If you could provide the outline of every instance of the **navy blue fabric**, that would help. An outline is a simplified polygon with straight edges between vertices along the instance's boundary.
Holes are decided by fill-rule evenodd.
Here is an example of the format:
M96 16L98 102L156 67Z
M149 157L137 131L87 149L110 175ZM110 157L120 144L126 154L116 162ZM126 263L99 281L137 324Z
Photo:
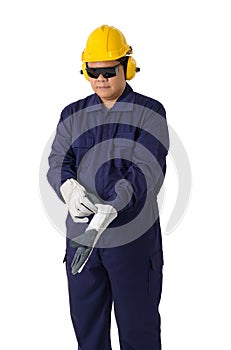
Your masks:
M62 111L49 159L48 181L62 201L60 185L70 178L75 178L90 192L97 196L101 202L111 203L118 211L118 216L108 228L118 228L118 236L121 226L128 223L142 213L140 227L142 232L142 221L152 223L147 231L139 236L135 235L131 242L117 247L107 248L96 246L88 262L81 273L73 276L70 267L75 251L69 244L69 240L84 232L88 224L75 224L68 213L66 224L67 230L66 265L68 280L71 316L80 350L110 350L110 318L112 302L114 302L115 312L120 341L121 350L161 350L160 329L160 316L158 310L161 293L163 256L161 234L157 201L157 196L163 182L166 170L166 158L168 151L168 131L164 106L160 102L135 92L127 83L124 92L110 110L106 110L98 96L94 94L67 106ZM152 157L156 159L156 170L139 148L144 147ZM98 166L101 151L105 153L105 160ZM92 171L93 167L98 168L93 179ZM124 140L133 142L131 149ZM107 230L102 234L102 239L108 235ZM148 206L143 213L148 197ZM153 124L154 132L148 128ZM102 144L110 142L107 147ZM127 232L132 237L133 232Z
M120 350L161 350L161 323L158 308L161 296L163 257L159 221L151 229L138 239L124 246L113 248L95 248L88 262L81 273L74 276L71 273L71 262L76 251L67 244L67 258L66 267L67 271L71 318L79 346L79 350L111 350L110 332L112 303L114 302L115 315L118 328L120 346Z
M102 201L111 203L119 211L119 215L110 227L122 225L139 214L146 200L147 190L153 191L153 203L152 212L157 211L156 197L162 184L166 169L166 156L168 152L168 132L164 107L160 102L137 93L127 84L125 90L111 110L106 110L96 93L69 105L62 111L51 153L49 159L48 180L61 200L60 187L68 178L75 178L91 193L95 194ZM93 165L97 165L99 151L95 151L88 161L89 165L81 168L80 164L85 155L97 145L107 140L116 140L120 139L120 147L111 145L107 150L109 160L105 161L97 170L95 178L93 180L92 171ZM141 153L123 146L124 139L132 141L138 145L144 146L157 161L161 170L161 175L159 169L152 169ZM87 225L75 224L68 216L67 221L67 233L70 238L77 233L82 234ZM126 202L130 192L126 184L118 188L120 196L116 195L115 184L122 179L126 180L132 185L133 194L129 203L121 208L121 202ZM151 120L151 124L156 118L156 137L143 128L146 123L148 128ZM133 118L140 121L140 126L131 124ZM145 174L138 168L141 163L145 169ZM147 189L147 176L152 187ZM116 118L117 122L111 122L109 118ZM164 123L159 127L161 116ZM158 139L164 139L165 146ZM127 119L130 123L124 123ZM80 135L77 130L81 130ZM95 186L93 189L93 181Z

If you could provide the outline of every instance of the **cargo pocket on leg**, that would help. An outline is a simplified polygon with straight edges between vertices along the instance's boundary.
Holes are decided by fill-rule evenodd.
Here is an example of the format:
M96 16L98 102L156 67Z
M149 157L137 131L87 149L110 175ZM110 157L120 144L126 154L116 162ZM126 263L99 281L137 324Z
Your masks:
M154 254L150 256L149 261L149 278L148 291L150 296L154 298L158 303L160 300L162 289L163 269L163 251L161 250L159 251L158 251Z

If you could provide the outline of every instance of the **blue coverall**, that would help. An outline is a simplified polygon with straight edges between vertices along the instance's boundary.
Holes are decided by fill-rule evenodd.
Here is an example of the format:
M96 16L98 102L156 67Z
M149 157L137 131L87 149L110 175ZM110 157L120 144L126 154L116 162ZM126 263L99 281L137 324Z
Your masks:
M166 158L169 146L167 125L164 107L160 102L135 92L127 83L125 90L111 109L107 110L98 96L94 94L71 104L63 109L49 158L48 180L62 201L60 187L68 178L75 178L91 193L97 196L104 203L111 203L118 211L118 216L103 233L97 245L81 273L72 276L71 263L76 250L69 245L69 240L84 232L88 224L74 223L69 214L66 221L67 233L65 258L67 274L71 317L80 350L111 350L110 322L112 303L113 301L121 350L161 350L159 305L162 287L163 252L157 201L157 195L162 185L166 170ZM151 163L151 156L157 163Z

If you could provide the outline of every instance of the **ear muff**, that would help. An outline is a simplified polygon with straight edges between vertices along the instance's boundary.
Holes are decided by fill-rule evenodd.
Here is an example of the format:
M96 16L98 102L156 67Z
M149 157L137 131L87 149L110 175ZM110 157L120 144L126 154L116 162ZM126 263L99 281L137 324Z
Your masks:
M83 62L82 65L82 70L79 72L84 75L84 76L89 82L89 77L86 70L86 62Z
M134 78L135 75L140 69L136 67L136 63L135 59L131 56L129 56L127 61L126 74L125 73L126 80L130 80Z

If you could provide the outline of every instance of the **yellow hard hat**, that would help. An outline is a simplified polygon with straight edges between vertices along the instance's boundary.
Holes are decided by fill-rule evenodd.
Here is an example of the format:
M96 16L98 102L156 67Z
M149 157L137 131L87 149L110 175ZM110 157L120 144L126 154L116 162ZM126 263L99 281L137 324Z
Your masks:
M89 62L106 61L115 60L124 56L132 53L132 48L128 45L124 36L121 31L114 27L106 25L102 25L94 30L89 36L87 41L86 46L82 54L82 62Z

